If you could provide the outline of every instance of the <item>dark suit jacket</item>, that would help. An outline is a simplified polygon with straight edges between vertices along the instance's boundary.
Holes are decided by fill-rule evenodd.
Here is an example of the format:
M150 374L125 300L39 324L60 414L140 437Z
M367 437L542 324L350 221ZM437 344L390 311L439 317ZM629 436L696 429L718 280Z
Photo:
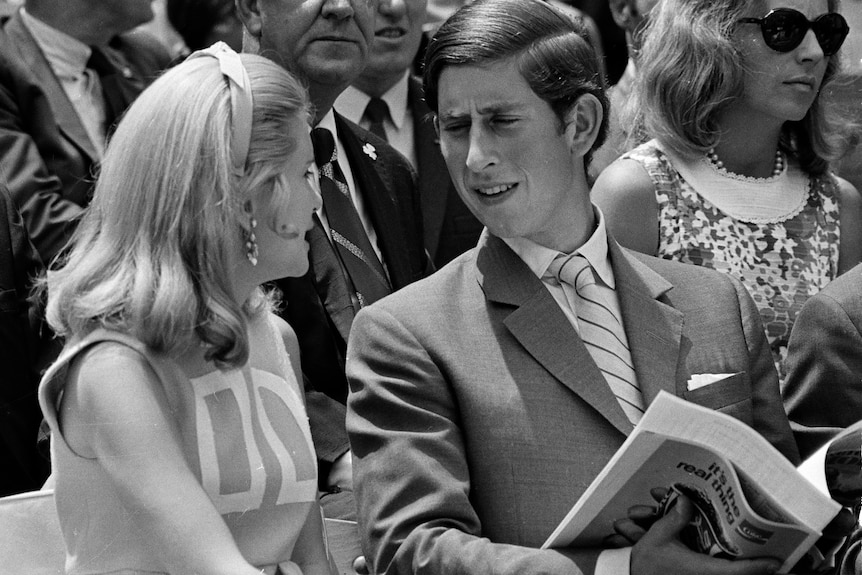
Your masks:
M332 247L325 237L310 238L309 272L301 278L285 278L276 282L284 297L285 309L282 315L292 326L298 335L303 373L306 380L307 406L317 455L322 464L320 476L325 479L327 465L349 449L344 423L344 405L347 395L347 382L344 374L346 345L355 313L351 301L348 282L340 266L336 266ZM412 168L403 156L381 139L336 114L337 132L350 163L351 170L368 209L390 277L393 289L399 289L424 276L429 268L422 244L422 227L419 203Z
M0 185L0 367L0 464L3 470L0 474L0 495L22 492L40 488L49 472L48 460L39 455L36 441L41 419L37 398L37 391L42 369L54 358L50 354L50 333L42 323L42 314L37 304L28 301L33 281L44 268L35 249L30 242L22 220L4 186ZM55 355L60 349L57 345L53 350Z
M97 159L97 155L78 116L38 45L22 21L19 12L3 22L0 34L0 181L8 186L29 230L31 238L45 262L49 262L66 243L84 206L89 202ZM119 36L104 50L107 57L120 69L128 69L124 93L127 103L131 103L136 96L169 61L167 51L151 36L137 32Z
M462 201L451 179L440 150L439 139L433 124L432 113L424 100L421 82L418 78L411 77L408 86L408 105L414 121L414 143L416 154L419 193L421 200L425 246L436 267L440 268L460 254L474 247L483 227Z
M593 572L598 550L537 550L633 429L587 349L546 287L503 241L485 232L476 247L432 276L362 310L356 317L348 351L347 372L351 387L347 423L354 459L354 481L363 549L374 573L411 573L415 565L425 565L425 573L539 574ZM756 307L742 285L727 274L626 252L611 240L609 251L634 366L647 405L662 389L691 401L729 414L753 426L794 463L799 459L779 394L777 377ZM686 382L697 373L729 373L737 375L690 392Z
M811 454L843 428L862 419L862 263L833 281L806 302L796 319L789 341L786 378L782 385L782 395L803 459Z

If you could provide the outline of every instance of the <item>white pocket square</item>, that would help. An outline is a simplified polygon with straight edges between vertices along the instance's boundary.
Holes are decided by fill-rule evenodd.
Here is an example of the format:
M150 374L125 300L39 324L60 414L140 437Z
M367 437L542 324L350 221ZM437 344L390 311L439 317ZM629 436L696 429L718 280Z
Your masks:
M703 374L693 374L687 383L687 390L692 391L731 377L737 374L731 373L710 374L707 373Z

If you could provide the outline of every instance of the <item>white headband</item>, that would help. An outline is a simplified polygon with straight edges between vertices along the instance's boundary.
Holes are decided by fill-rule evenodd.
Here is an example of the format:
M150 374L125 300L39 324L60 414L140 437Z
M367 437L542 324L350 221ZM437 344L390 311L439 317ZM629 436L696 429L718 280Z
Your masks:
M229 82L231 98L231 144L232 170L235 175L240 176L244 175L251 137L253 102L250 81L246 70L238 54L222 41L218 41L206 49L198 50L188 56L188 60L199 57L209 56L218 59L221 72Z

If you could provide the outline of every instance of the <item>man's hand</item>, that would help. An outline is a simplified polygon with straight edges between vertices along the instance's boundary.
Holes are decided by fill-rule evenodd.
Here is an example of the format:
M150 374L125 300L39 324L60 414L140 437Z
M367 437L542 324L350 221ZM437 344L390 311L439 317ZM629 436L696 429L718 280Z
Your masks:
M327 486L330 491L353 491L353 485L352 458L351 451L347 451L341 456L333 462L327 480Z
M677 575L771 575L780 568L781 563L774 559L728 560L716 558L690 550L679 539L680 531L693 519L694 509L690 499L680 495L674 508L651 526L640 536L631 553L630 574L635 575L666 575L671 573Z
M618 548L631 546L638 542L650 527L660 518L658 505L653 506L645 505L637 505L628 509L628 514L626 518L616 520L613 525L616 533L605 538L604 544L609 547L614 547ZM656 487L649 490L652 497L659 505L668 494L668 489L664 487Z
M823 529L821 537L815 544L814 548L801 558L791 571L794 575L801 575L826 572L832 572L831 565L834 557L841 547L847 537L851 535L857 524L856 516L848 507L843 507L832 521Z

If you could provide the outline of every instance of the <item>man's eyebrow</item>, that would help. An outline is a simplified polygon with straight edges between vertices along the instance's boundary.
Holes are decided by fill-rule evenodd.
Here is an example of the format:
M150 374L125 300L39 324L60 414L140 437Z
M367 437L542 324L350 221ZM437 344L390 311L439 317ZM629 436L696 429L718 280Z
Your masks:
M458 120L464 118L469 118L470 114L469 113L449 112L443 112L438 115L438 122L449 122Z
M516 102L492 102L481 107L477 110L480 115L489 115L516 112L524 108L524 104ZM456 120L461 118L470 117L470 112L444 112L439 115L439 121L443 122Z

